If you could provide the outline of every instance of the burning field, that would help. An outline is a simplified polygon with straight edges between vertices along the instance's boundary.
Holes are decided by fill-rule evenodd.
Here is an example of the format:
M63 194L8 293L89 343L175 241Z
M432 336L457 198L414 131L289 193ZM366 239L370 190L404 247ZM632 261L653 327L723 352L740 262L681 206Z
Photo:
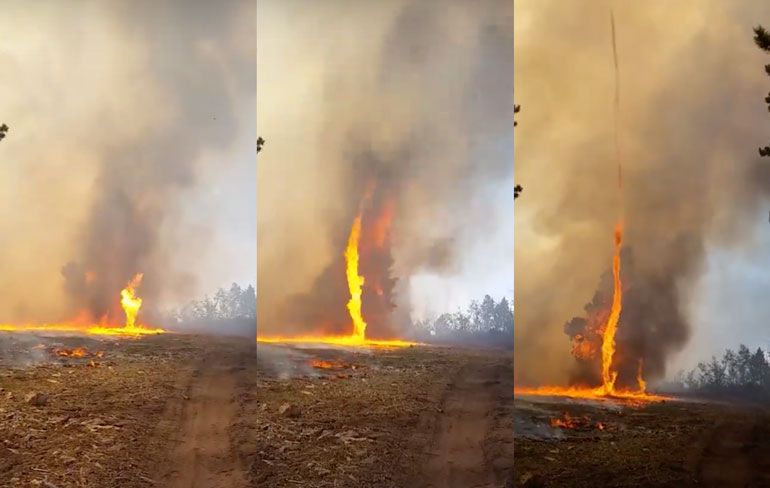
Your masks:
M400 487L409 486L442 487L499 486L512 478L513 456L511 391L513 379L510 356L503 351L429 346L402 338L369 338L369 322L374 324L375 333L388 330L393 306L391 300L394 281L390 276L390 226L393 210L387 199L377 202L373 184L364 198L353 222L342 257L349 297L346 304L347 317L337 318L343 307L312 309L317 315L310 324L319 324L314 334L279 336L257 335L257 375L251 395L242 399L240 429L244 445L255 446L248 458L250 480L257 486L359 487L364 486ZM366 272L359 269L362 253ZM349 326L349 334L335 332ZM305 299L312 302L320 297L310 296Z
M760 103L767 90L769 36L763 27L770 10L750 2L685 2L659 10L663 2L586 2L567 0L554 4L524 1L517 3L515 34L517 104L523 108L517 117L516 180L540 185L541 193L517 199L516 294L514 417L516 450L515 485L525 487L666 486L770 487L770 368L766 351L768 311L757 284L766 280L767 233L767 148L756 149L756 141L766 141L766 116ZM703 117L715 105L731 106L733 125L712 124ZM679 13L689 12L698 3L699 20L681 23ZM725 69L718 59L734 59L734 69ZM558 160L558 172L543 163Z
M244 390L255 373L253 367L254 348L247 341L212 337L169 335L148 336L129 340L99 336L77 337L45 337L15 333L2 333L0 337L0 347L3 351L0 399L0 452L0 478L5 486L108 487L191 486L191 476L201 480L202 486L244 486L246 469L239 461L235 432L231 431L238 412L237 399L249 393Z
M676 400L657 402L630 402L623 400L590 400L540 396L517 395L514 405L516 455L515 468L515 487L586 487L605 486L628 487L700 486L719 487L770 487L770 408L754 405Z
M412 486L437 487L501 486L510 478L513 465L512 412L511 398L512 376L510 357L507 353L422 346L400 347L279 346L258 344L258 374L252 393L243 400L245 444L255 446L250 461L252 479L256 486L360 487L365 486L399 487Z
M143 277L143 273L137 273L120 292L120 307L125 315L125 323L121 326L112 318L116 315L105 314L98 323L90 320L91 315L88 310L83 310L75 320L58 323L21 323L17 324L7 323L0 323L0 331L5 332L71 333L93 335L136 337L144 335L151 335L165 333L163 329L144 326L137 321L137 317L142 305L142 300L137 294L137 289L141 283Z
M142 325L138 317L143 303L137 292L143 275L137 274L118 295L126 323L116 326L107 318L96 324L81 320L52 324L3 324L0 333L0 421L0 478L5 486L88 487L190 486L192 478L204 480L204 486L246 486L246 469L240 464L235 441L229 434L236 417L239 388L247 384L246 375L255 375L253 342L239 338L184 335Z

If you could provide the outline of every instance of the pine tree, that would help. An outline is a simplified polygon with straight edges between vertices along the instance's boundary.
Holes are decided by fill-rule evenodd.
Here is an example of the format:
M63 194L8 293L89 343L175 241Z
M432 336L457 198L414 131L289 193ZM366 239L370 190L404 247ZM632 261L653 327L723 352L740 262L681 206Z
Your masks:
M759 25L753 29L754 33L754 40L756 45L763 51L770 53L770 34L763 26ZM766 157L770 156L770 146L759 147L759 155L762 157ZM768 111L770 111L770 92L766 98L765 96L765 101L768 105ZM766 64L764 68L766 73L770 76L770 64Z

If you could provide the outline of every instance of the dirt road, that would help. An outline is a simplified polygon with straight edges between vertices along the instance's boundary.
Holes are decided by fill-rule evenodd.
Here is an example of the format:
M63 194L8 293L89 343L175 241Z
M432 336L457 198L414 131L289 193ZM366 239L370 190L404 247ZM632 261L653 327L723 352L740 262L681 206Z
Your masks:
M169 466L163 469L160 477L169 488L216 488L220 487L245 488L247 484L245 472L234 452L229 429L234 424L237 411L236 397L239 372L243 369L233 358L212 357L204 360L190 372L186 395L180 399L174 399L169 402L165 416L166 428L171 427L176 443L171 453Z
M239 444L251 449L243 464L250 466L251 485L275 488L307 487L312 488L385 488L502 487L513 466L512 366L509 354L503 351L465 349L446 347L414 347L394 349L351 350L327 348L314 350L309 348L258 355L263 363L243 399ZM314 358L348 365L336 370L315 369L316 376L308 376L299 368L289 368L278 359L297 360L300 353L305 354L304 365ZM288 403L298 408L297 416L281 415L281 406Z
M447 387L441 403L433 440L430 450L432 457L427 466L426 479L432 488L475 488L501 486L501 463L493 463L494 458L488 450L487 442L493 429L496 425L494 414L510 391L507 387L506 374L510 375L510 371L497 365L489 364L468 364L460 369L457 375Z

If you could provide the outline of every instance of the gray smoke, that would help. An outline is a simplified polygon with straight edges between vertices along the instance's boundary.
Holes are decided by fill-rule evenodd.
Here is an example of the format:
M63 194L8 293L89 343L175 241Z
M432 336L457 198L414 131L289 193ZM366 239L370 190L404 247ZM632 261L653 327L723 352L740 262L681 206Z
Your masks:
M62 270L66 289L72 298L71 304L76 311L86 309L95 320L107 315L113 320L123 320L117 303L120 291L136 272L144 272L141 294L149 308L164 293L192 279L191 273L168 266L175 252L163 235L164 226L177 217L186 190L200 183L197 164L204 151L222 149L232 142L236 134L238 100L248 99L256 84L252 51L239 49L233 43L232 32L241 17L255 18L254 3L237 0L215 2L195 1L157 2L144 1L115 4L113 14L123 27L147 44L147 67L157 83L162 103L172 114L161 126L145 131L137 140L107 146L101 155L92 189L94 195L86 221L78 238L79 248ZM135 92L116 92L115 97L136 97ZM146 99L138 97L137 103L147 103ZM131 119L120 123L131 124Z
M361 267L370 284L380 283L383 299L364 289L364 312L373 318L370 330L376 335L397 335L409 324L408 276L426 270L449 275L456 271L459 249L488 235L490 206L483 201L486 184L512 176L511 158L495 148L510 140L512 127L512 3L505 1L472 2L419 0L384 2L260 0L258 23L258 117L261 133L270 143L260 155L258 171L259 276L258 307L260 333L300 333L318 329L344 331L350 328L345 305L349 297L345 280L343 252L354 219L369 188L374 187L365 203L361 247L371 245L374 224L390 202L393 206L391 241L379 252L362 251Z
M667 360L684 346L694 327L688 316L691 290L702 272L707 245L732 246L750 241L757 205L766 200L769 179L767 163L758 159L755 148L766 139L766 112L761 101L768 88L761 53L753 46L751 25L770 17L770 8L749 2L683 2L676 5L657 1L613 4L623 96L619 125L623 161L626 253L622 273L626 293L618 334L620 375L630 377L639 357L643 360L649 378L663 377ZM568 338L561 326L570 318L580 314L584 304L592 299L601 275L610 269L614 220L619 208L613 140L613 104L614 76L609 21L610 2L517 2L516 47L516 99L523 107L518 121L516 150L517 178L528 190L518 205L516 255L517 274L516 369L519 382L562 382L575 371ZM599 287L598 296L606 299L608 291ZM686 17L696 7L699 14Z

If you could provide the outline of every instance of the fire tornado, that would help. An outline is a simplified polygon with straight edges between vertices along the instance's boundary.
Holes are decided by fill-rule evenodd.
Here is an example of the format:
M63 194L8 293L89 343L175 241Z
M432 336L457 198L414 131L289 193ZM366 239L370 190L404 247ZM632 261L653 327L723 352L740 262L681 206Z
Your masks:
M362 290L364 283L364 277L359 275L358 268L358 263L359 259L358 248L360 238L361 224L361 214L359 213L353 223L345 252L346 270L346 275L351 299L347 302L347 307L353 323L353 331L352 338L359 340L362 344L365 340L365 333L367 325L362 316Z
M135 276L121 292L121 305L126 315L126 322L125 327L128 329L132 329L136 327L136 317L142 304L142 299L136 295L135 289L139 286L144 275L140 273Z
M602 339L602 379L604 392L607 396L615 393L615 382L617 378L617 372L612 370L612 362L616 347L615 337L617 332L618 324L622 308L622 284L620 276L620 253L622 245L623 228L621 220L616 227L615 232L615 247L612 266L614 287L612 304L610 313Z
M321 343L351 346L392 346L396 347L414 345L415 343L399 339L371 339L366 336L367 323L363 314L366 279L359 267L362 256L362 243L369 246L363 249L364 262L373 248L381 248L386 242L393 210L392 204L386 204L379 216L365 221L366 204L371 199L365 196L353 221L343 254L344 258L345 276L349 298L346 305L351 322L352 329L349 335L330 334L320 331L311 335L289 336L257 336L257 342L270 343ZM382 293L382 284L375 272L367 290L374 293L368 299L378 298Z

